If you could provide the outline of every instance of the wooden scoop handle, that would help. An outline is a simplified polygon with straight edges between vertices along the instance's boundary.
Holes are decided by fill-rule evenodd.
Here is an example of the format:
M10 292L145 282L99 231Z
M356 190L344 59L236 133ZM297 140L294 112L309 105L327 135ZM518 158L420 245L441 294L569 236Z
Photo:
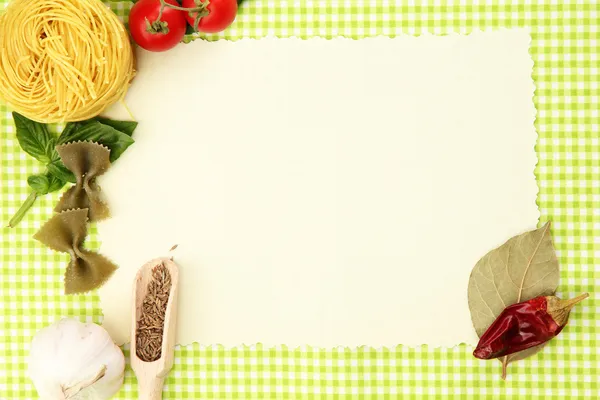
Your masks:
M165 379L154 376L150 376L145 374L141 374L137 376L138 382L138 400L162 400L162 392L164 381Z

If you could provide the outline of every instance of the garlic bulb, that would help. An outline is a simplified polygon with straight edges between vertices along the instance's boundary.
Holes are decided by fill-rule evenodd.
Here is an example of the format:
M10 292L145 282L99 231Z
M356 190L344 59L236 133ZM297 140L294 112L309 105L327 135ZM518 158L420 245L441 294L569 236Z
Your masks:
M73 319L64 319L39 331L34 337L31 345L29 363L29 373L41 399L46 400L101 400L108 399L118 392L123 383L125 360L121 349L115 345L108 333L101 327L92 323L82 323Z

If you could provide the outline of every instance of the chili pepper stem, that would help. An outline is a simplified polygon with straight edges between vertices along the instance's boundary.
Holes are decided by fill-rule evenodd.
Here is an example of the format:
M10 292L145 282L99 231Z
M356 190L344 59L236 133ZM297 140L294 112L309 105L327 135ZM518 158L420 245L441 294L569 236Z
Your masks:
M502 360L502 374L501 376L502 380L506 380L507 374L508 356L504 356Z
M589 297L589 293L584 293L574 298L566 300L560 300L558 304L558 307L569 310L573 308L573 306L580 302Z
M547 298L547 312L559 326L563 326L567 323L570 311L576 304L589 297L589 293L585 293L572 299L562 300L555 296L551 296Z

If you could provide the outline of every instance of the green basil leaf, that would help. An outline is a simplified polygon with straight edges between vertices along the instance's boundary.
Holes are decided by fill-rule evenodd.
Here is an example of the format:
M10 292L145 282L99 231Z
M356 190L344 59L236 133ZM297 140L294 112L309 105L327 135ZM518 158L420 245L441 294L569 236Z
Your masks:
M130 121L112 120L107 118L101 117L97 117L93 119L105 125L108 125L121 132L122 132L131 137L139 123L135 121Z
M65 130L69 128L68 134L64 138L60 139L61 144L76 141L91 141L96 142L108 147L110 150L110 161L113 162L119 158L120 156L134 141L130 136L110 126L101 123L97 121L91 121L72 128L66 127Z
M81 127L93 121L97 121L104 125L107 125L131 137L138 124L136 121L127 121L113 120L102 117L97 117L92 120L84 122L73 122L67 123L58 139L57 144L63 144L78 140L82 140L78 131Z
M27 180L28 184L36 193L40 195L44 195L48 193L60 190L65 184L65 182L51 174L47 173L45 174L40 174L29 176Z
M47 193L50 185L49 178L44 174L40 174L36 175L28 176L27 181L28 185L37 193L42 195Z
M79 122L70 122L65 125L65 127L58 138L56 144L59 145L67 143L76 140L72 138L75 137L76 132L78 128L83 124Z
M54 192L59 190L63 188L66 183L66 182L49 173L46 174L49 176L50 184L49 188L48 193Z
M62 181L67 182L76 183L76 179L73 173L69 170L64 165L60 159L53 161L47 165L48 172L56 178Z
M21 148L28 154L43 163L47 163L51 161L55 154L55 140L49 132L45 124L39 123L31 120L13 111L13 117L17 132L16 135Z

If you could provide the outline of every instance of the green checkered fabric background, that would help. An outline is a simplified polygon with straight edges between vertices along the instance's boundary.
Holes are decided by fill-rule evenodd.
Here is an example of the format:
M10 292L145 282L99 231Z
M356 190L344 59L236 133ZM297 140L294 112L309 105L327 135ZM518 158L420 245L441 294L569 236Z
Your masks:
M474 360L467 345L446 349L419 347L332 349L249 346L230 349L214 346L193 345L176 350L176 362L164 388L164 399L295 398L467 398L542 398L547 399L600 398L599 387L600 303L596 298L600 283L600 240L599 45L599 4L594 1L494 1L473 5L468 1L421 1L403 4L388 0L247 0L243 2L236 22L226 33L209 39L274 36L296 36L351 37L462 33L481 30L529 26L532 36L531 53L535 63L533 75L537 88L536 95L539 166L535 169L540 189L538 201L543 220L553 220L552 232L561 262L560 294L569 297L588 291L593 296L575 309L568 327L537 356L510 366L508 381L501 381L499 362ZM0 398L9 400L38 398L26 372L30 339L37 330L66 315L101 324L102 315L96 294L67 297L62 294L62 272L68 257L50 252L30 238L50 215L57 196L39 198L32 212L16 229L0 229ZM4 107L0 109L0 220L4 225L29 193L25 178L39 169L37 163L19 150L9 111ZM119 399L137 399L136 379L128 368ZM110 3L116 13L125 18L131 3ZM93 232L90 245L98 246Z

